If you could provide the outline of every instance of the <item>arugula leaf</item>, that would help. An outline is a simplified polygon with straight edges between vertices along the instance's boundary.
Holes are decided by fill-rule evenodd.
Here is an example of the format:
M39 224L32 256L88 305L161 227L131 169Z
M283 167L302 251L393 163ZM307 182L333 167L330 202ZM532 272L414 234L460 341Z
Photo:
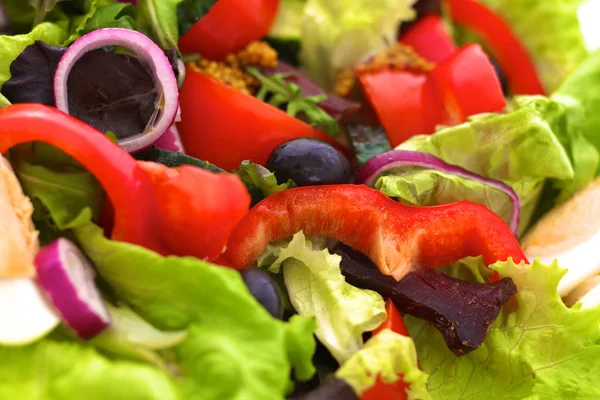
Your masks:
M190 30L192 26L208 13L212 7L216 4L217 0L182 0L177 7L177 12L179 23L179 34L182 36Z
M112 4L106 7L98 9L87 22L81 33L83 35L92 31L103 28L122 28L134 30L135 28L135 9L132 4L126 3L118 3L116 4Z
M407 326L417 346L417 352L423 371L430 375L428 386L433 399L461 398L512 399L592 399L600 397L600 387L596 384L600 369L600 307L582 310L578 305L569 309L563 303L557 292L558 283L566 271L555 264L545 265L536 260L531 265L514 263L510 261L493 264L490 268L498 272L501 278L511 277L518 287L516 298L517 309L506 308L492 326L483 345L468 355L458 358L447 349L441 335L428 324L410 317L406 318ZM480 259L470 258L449 268L452 274L468 276L473 280L482 281L482 275L488 274Z
M250 67L246 71L259 81L261 85L256 97L262 101L265 101L274 106L279 107L285 104L287 113L292 116L305 115L312 126L318 127L334 137L339 134L340 129L337 121L317 105L328 98L325 94L321 94L309 97L302 96L302 89L296 84L284 81L285 75L279 73L268 77L264 75L256 68Z

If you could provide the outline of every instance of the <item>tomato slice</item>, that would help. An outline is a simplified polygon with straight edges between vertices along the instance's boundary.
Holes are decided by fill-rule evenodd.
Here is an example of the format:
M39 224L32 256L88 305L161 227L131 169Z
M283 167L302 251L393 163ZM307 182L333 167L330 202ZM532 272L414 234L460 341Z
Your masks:
M245 186L236 175L221 173L213 173L187 164L177 168L170 168L158 163L138 161L138 165L148 173L151 178L158 197L158 212L162 228L160 235L174 255L191 256L210 261L217 259L224 251L231 232L249 210L250 198Z
M446 118L441 122L446 125L453 125L465 122L468 116L486 112L495 112L503 110L507 104L494 67L488 57L479 45L472 44L463 47L451 58L436 67L430 74L439 91L446 107Z
M279 0L218 0L208 13L195 24L179 41L179 47L182 52L199 52L203 57L213 60L220 60L229 54L237 53L250 43L267 35L278 11Z
M445 61L451 57L456 53L457 48L452 38L448 33L440 17L436 15L428 15L423 18L403 34L400 40L403 43L410 46L422 57L437 64Z
M500 16L480 2L473 0L446 0L451 15L455 22L474 31L484 40L505 74L509 85L513 94L534 95L545 95L545 91L540 81L534 64L531 57L521 44L507 22Z
M359 75L360 84L367 98L376 112L379 119L386 131L392 147L397 146L411 137L418 134L427 134L434 131L442 116L442 102L427 74L409 71L385 70L363 73Z
M187 76L180 94L182 120L178 125L179 132L186 151L191 156L208 161L220 167L230 171L237 168L242 161L249 160L265 165L272 151L283 142L302 137L317 138L328 142L342 149L342 145L326 134L274 107L251 96L223 84L203 73L187 68Z

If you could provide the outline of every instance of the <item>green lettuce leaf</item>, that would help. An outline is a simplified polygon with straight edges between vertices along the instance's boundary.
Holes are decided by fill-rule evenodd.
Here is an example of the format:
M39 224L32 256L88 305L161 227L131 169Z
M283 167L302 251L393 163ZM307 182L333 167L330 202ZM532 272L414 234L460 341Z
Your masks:
M289 243L277 243L269 245L258 261L259 267L268 268L270 272L277 273L282 269L286 288L291 302L298 314L316 317L317 323L316 335L341 365L363 346L362 334L378 327L386 318L385 304L381 296L374 291L359 289L347 283L340 269L341 256L329 253L322 240L306 238L303 233L299 231Z
M177 6L183 0L138 0L138 6L137 29L152 38L161 48L165 49L176 48L179 37L179 32L177 12Z
M57 342L46 339L28 347L0 347L0 399L11 399L44 400L48 399L67 400L87 399L92 400L176 400L181 398L174 382L165 372L147 365L130 361L110 360L96 352L92 347L72 342Z
M430 400L426 384L428 375L419 369L415 345L412 339L389 330L385 329L369 339L363 348L346 361L335 374L337 378L345 379L359 396L374 385L378 376L383 383L392 383L397 381L402 374L404 382L410 385L407 391L408 400Z
M587 145L573 140L578 131L573 131L566 108L561 104L547 98L534 96L515 97L508 114L484 114L473 117L469 122L455 127L443 129L432 135L424 135L416 136L400 145L396 149L418 151L432 154L451 164L457 165L484 177L502 181L513 188L521 200L521 220L519 233L523 233L529 224L546 180L550 179L558 184L562 184L571 192L584 186L590 179L596 169L595 161L574 164L574 157L581 154L573 152L574 143ZM588 143L586 150L594 149Z
M600 51L596 52L573 73L552 96L553 100L561 103L568 109L571 116L571 120L576 129L580 129L586 139L590 141L596 149L600 150L600 115L597 110L600 110L600 90L595 88L600 88ZM600 173L600 169L596 174Z
M121 28L134 30L136 25L135 18L135 9L132 4L124 3L116 3L96 10L90 19L86 23L81 33L83 35L98 29L107 28Z
M406 318L407 326L416 344L420 363L424 371L430 375L428 385L431 396L435 399L462 398L475 399L591 399L600 397L600 388L597 384L597 378L600 373L600 307L582 310L579 306L568 308L564 305L557 292L558 283L566 271L555 264L545 265L536 260L532 265L516 264L510 261L493 264L490 269L497 271L501 278L511 277L518 287L515 306L507 306L492 326L482 346L468 355L458 358L448 350L439 332L425 322L410 317ZM480 260L471 258L465 261L466 265L458 264L451 267L454 275L468 276L481 282L488 273Z
M43 23L36 26L30 33L26 34L10 36L8 35L0 35L0 87L11 77L10 68L11 63L16 59L23 50L36 41L40 40L50 45L60 45L67 39L67 31L62 27L53 23ZM0 93L0 107L10 105L10 102Z
M240 165L239 169L234 172L238 175L247 186L251 185L260 189L265 197L267 197L285 190L295 187L297 186L291 179L282 184L278 184L275 174L259 164L248 161L243 161Z
M209 264L194 258L163 257L142 247L108 240L96 226L89 224L75 229L75 234L85 252L94 263L99 274L110 286L118 298L128 303L134 310L159 329L168 330L188 329L188 336L182 344L174 348L175 360L184 378L183 389L189 398L202 393L202 399L281 399L290 383L290 372L293 366L298 379L307 379L315 373L311 360L316 346L312 333L315 327L313 319L297 317L286 323L273 319L248 291L239 272Z
M398 27L401 22L413 19L415 14L411 7L415 0L308 0L302 14L301 33L301 46L300 60L312 79L321 86L327 89L331 88L337 70L351 67L366 56L383 50L396 41Z
M511 198L503 191L475 180L462 177L433 169L418 169L412 168L408 170L390 170L388 175L380 176L373 187L387 196L409 205L419 205L423 206L447 204L459 201L466 200L485 205L508 223L512 215L513 208Z
M553 92L570 73L574 72L579 65L588 57L589 52L581 29L579 11L581 7L587 0L482 0L505 18L524 46L528 50L532 57L542 81L548 93Z

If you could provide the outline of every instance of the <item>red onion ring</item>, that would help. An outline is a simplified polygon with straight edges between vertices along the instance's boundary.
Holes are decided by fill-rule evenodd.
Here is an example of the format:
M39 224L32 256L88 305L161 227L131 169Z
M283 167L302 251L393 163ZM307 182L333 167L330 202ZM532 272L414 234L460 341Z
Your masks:
M509 186L499 181L486 178L466 170L458 166L449 164L431 154L419 152L402 150L391 150L371 158L357 173L355 179L356 183L370 186L374 185L379 176L385 172L395 168L411 166L433 169L468 179L474 180L503 192L512 200L513 209L508 225L515 235L517 234L520 216L520 199L514 190Z
M88 52L106 46L121 46L130 50L150 68L162 102L158 107L162 107L162 111L151 128L146 127L146 132L122 140L118 143L128 152L134 152L150 145L157 140L169 129L175 120L178 109L178 100L179 94L177 80L167 56L151 39L139 32L122 28L107 28L97 30L83 36L72 44L64 54L59 63L54 78L54 87L56 108L69 114L68 91L67 86L69 74L77 61Z

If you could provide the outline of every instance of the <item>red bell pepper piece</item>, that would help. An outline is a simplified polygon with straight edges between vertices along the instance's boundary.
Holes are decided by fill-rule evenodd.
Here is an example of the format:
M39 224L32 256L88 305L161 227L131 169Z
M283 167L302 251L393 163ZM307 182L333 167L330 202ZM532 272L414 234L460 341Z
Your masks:
M359 79L365 95L375 110L388 136L391 146L395 147L415 135L432 133L442 118L442 102L432 82L426 74L417 72L392 70L385 69L381 71L360 73Z
M463 47L452 58L437 66L430 76L437 86L445 105L446 114L441 123L445 125L455 125L466 121L467 117L480 113L501 111L506 107L506 101L497 74L491 62L479 45L472 44Z
M0 154L16 145L34 141L45 142L60 149L83 165L96 178L106 191L109 202L105 210L105 216L114 215L114 228L111 235L112 239L140 245L165 255L190 255L205 259L214 259L222 253L230 232L248 210L250 198L239 178L224 174L215 174L190 166L172 169L154 163L140 163L104 135L85 123L53 108L37 104L20 104L0 109Z
M272 151L283 142L302 137L307 137L320 139L340 147L339 143L326 134L276 108L256 98L223 84L203 73L187 68L187 76L180 94L182 120L178 125L179 132L187 153L194 157L208 161L220 167L230 171L237 168L242 161L249 160L265 165Z
M213 60L220 60L229 54L235 54L253 41L258 40L267 35L277 14L279 6L279 0L218 0L206 15L197 22L179 41L179 47L182 52L199 52L203 57Z
M457 48L452 38L448 33L440 17L436 15L428 15L423 18L405 32L400 39L401 42L412 47L419 55L427 60L437 64L445 61L451 57L456 53Z
M158 212L160 220L169 228L167 234L161 235L173 255L192 255L205 260L213 261L223 253L231 232L249 210L251 199L246 188L235 174L217 174L185 164L176 168L169 168L161 164L149 162L137 162L152 178L158 199Z
M403 400L407 399L406 389L410 386L404 382L402 378L390 384L382 381L378 378L374 386L373 386L363 393L361 395L361 400L375 400L390 399ZM403 320L399 312L391 299L386 299L386 307L387 317L380 327L373 331L373 335L376 335L384 329L389 329L394 332L408 337L409 335Z
M534 64L530 56L521 44L509 25L504 19L481 2L473 0L446 0L451 16L455 22L472 30L478 34L486 44L506 75L508 83L513 94L532 95L545 95L545 91L540 81Z
M255 261L269 243L288 237L300 231L310 235L321 235L337 239L370 257L384 275L390 275L399 280L412 270L424 266L435 268L443 266L468 256L482 256L486 265L512 258L516 262L527 260L517 241L503 220L484 206L465 201L452 204L430 207L411 207L394 201L377 191L362 185L332 185L298 188L284 191L267 198L252 208L233 232L226 253L234 268L241 269Z

